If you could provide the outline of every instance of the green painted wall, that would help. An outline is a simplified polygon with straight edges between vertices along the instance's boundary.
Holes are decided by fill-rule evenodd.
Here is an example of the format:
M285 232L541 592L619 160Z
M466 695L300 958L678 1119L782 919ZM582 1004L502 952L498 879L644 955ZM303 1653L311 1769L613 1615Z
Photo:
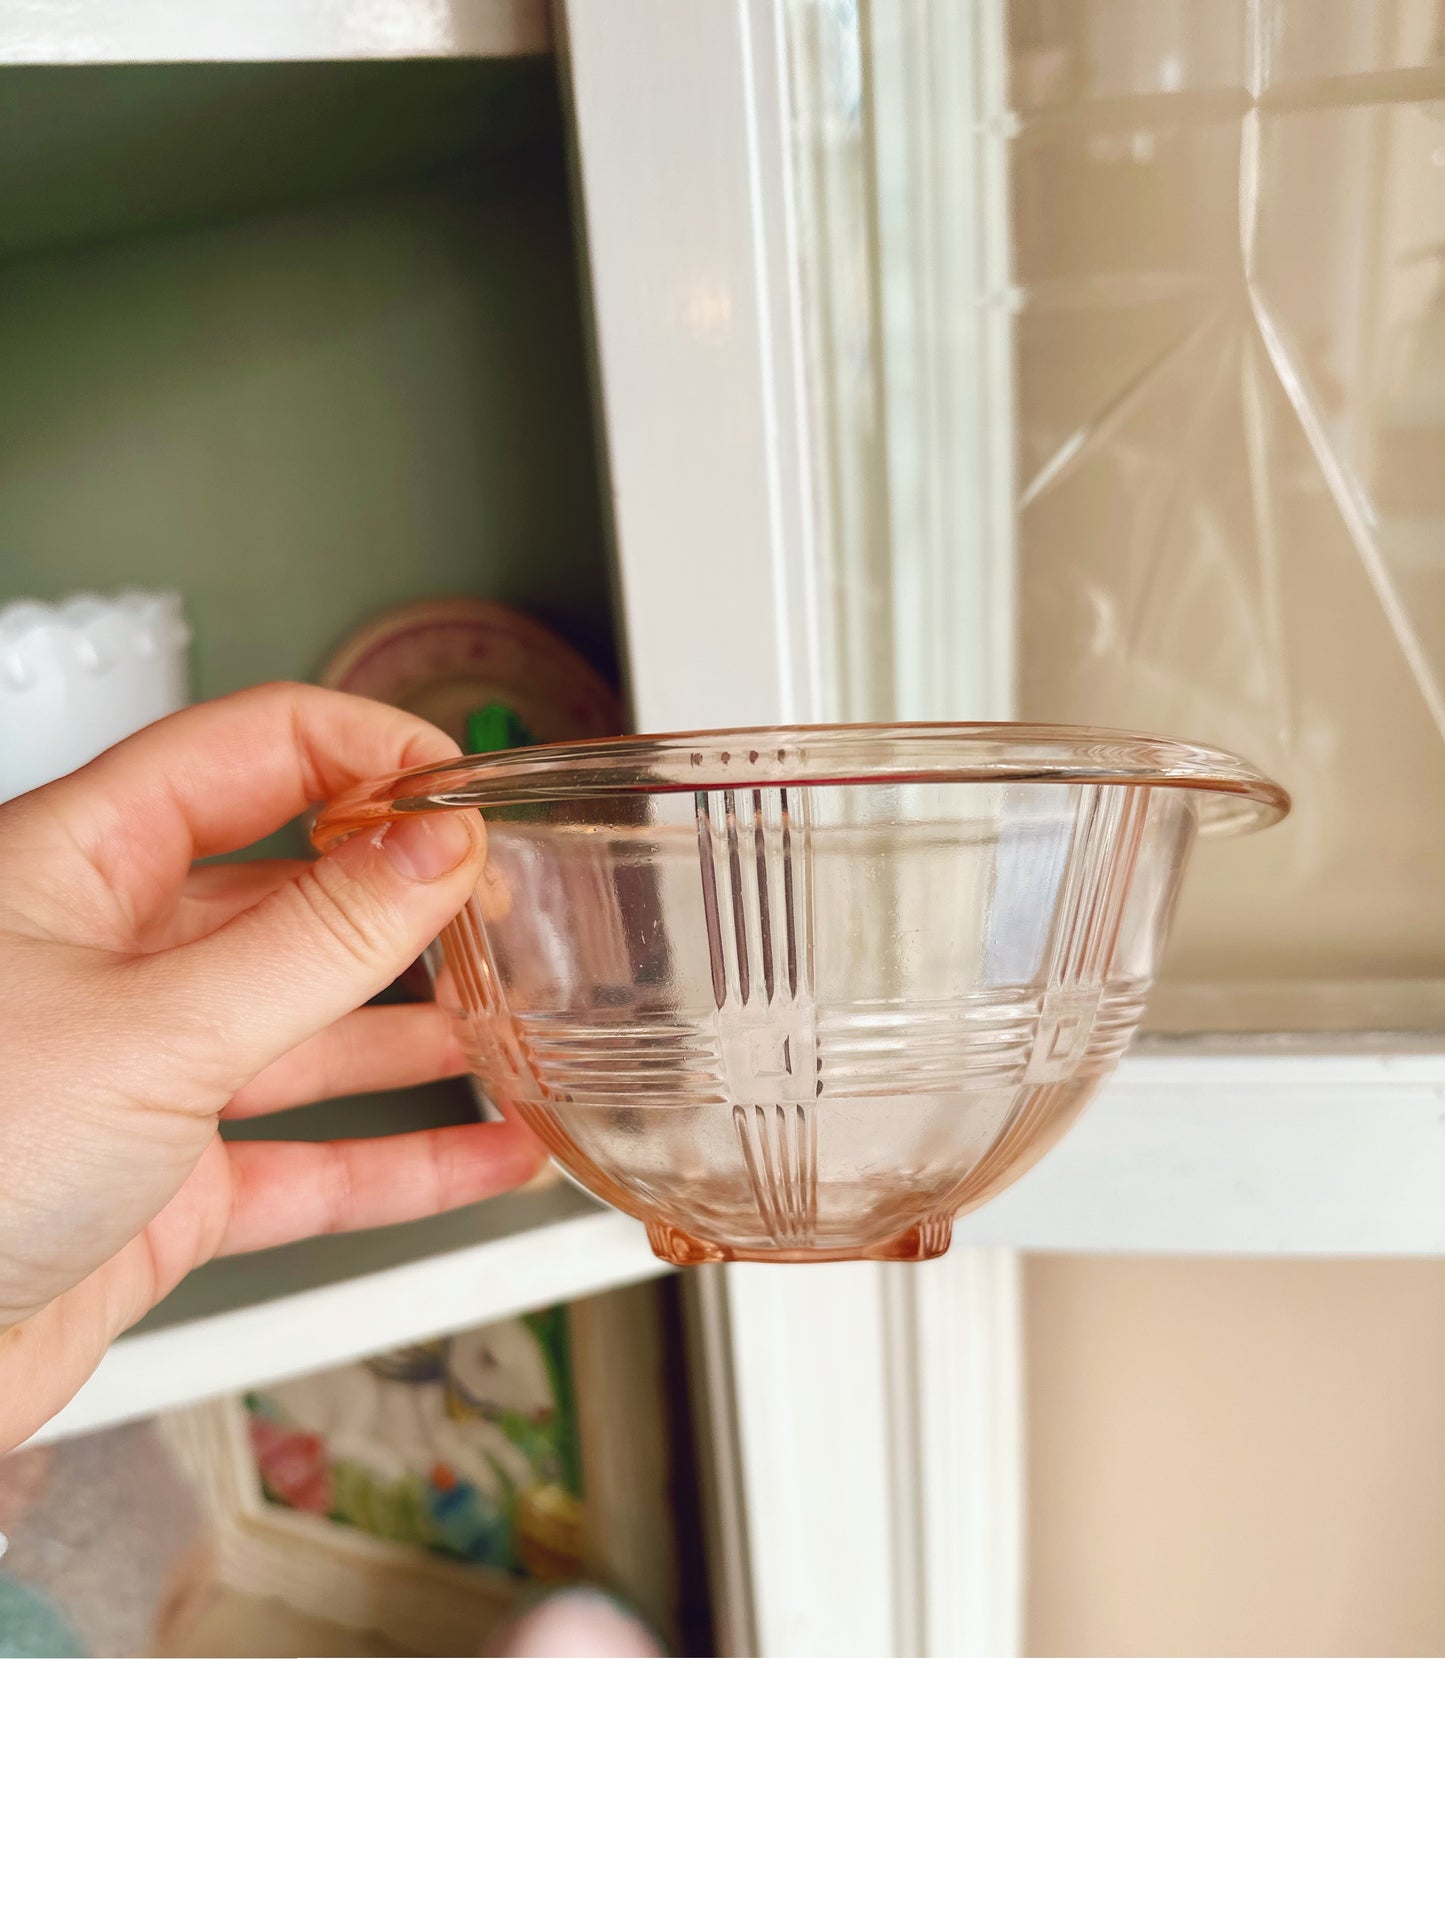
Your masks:
M604 668L612 668L607 562L576 271L558 135L546 162L464 158L400 187L352 189L294 207L155 232L154 178L131 212L139 232L0 262L0 600L137 586L180 588L196 634L195 693L206 696L270 676L309 675L357 623L409 597L482 593L552 618ZM216 156L177 146L174 165L214 166ZM316 185L299 159L292 180L310 192Z
M564 121L552 61L537 57L517 59L0 68L0 258L270 211L359 190L399 186L464 160L513 174L519 162L558 166Z

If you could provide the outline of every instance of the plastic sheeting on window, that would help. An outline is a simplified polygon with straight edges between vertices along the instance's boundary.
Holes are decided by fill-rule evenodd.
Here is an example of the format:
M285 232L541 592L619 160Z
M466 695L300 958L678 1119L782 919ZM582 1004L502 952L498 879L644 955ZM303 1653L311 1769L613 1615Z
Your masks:
M1192 1005L1223 1022L1440 1022L1445 978L1445 7L1434 0L991 0L959 10L924 0L795 0L792 51L804 284L814 310L812 400L826 454L817 492L827 578L838 616L841 702L909 706L910 664L938 649L1012 655L1015 712L1032 720L1102 723L1215 742L1257 761L1294 791L1295 816L1271 837L1200 856L1186 891L1164 985L1203 984Z

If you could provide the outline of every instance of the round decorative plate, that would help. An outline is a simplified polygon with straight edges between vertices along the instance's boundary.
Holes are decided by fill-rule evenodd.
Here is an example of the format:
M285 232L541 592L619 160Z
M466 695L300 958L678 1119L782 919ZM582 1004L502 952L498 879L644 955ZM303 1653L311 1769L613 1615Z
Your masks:
M435 723L465 750L469 723L486 712L511 712L536 744L615 736L623 727L621 698L574 648L549 628L514 610L479 599L451 598L404 605L362 628L328 661L319 678L323 685L383 701Z
M616 737L624 727L621 698L569 643L539 622L508 607L477 598L447 598L402 605L363 627L328 660L318 679L322 685L382 701L438 725L464 750ZM391 991L411 1002L432 996L426 961L419 959ZM522 1189L541 1190L561 1181L560 1168L548 1162ZM484 1117L499 1116L477 1079L472 1080ZM500 729L501 738L478 738L477 729Z

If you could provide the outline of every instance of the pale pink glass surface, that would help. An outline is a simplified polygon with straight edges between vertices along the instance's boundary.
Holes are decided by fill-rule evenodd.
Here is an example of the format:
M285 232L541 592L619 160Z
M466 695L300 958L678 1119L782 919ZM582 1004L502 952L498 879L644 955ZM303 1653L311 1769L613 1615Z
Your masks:
M1288 799L1262 776L1220 752L1100 732L961 725L772 730L562 746L472 759L390 780L331 805L316 827L321 845L400 812L481 806L490 842L484 884L445 934L442 993L458 1012L471 1066L585 1188L646 1222L654 1249L675 1262L928 1257L947 1249L954 1218L1014 1181L1066 1128L1128 1045L1153 978L1195 828L1250 829L1279 819Z

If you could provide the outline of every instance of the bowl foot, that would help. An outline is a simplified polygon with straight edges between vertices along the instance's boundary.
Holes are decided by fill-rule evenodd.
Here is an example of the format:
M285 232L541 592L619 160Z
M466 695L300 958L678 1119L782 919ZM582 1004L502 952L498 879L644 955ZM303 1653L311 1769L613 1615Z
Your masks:
M950 1247L954 1220L951 1215L939 1215L922 1220L899 1237L880 1245L869 1247L864 1255L873 1259L893 1261L922 1261L943 1255Z
M732 1254L724 1247L699 1239L660 1219L649 1219L645 1224L650 1245L656 1256L680 1268L724 1261Z
M952 1216L935 1216L923 1220L905 1232L879 1243L842 1249L779 1248L748 1248L725 1246L701 1239L661 1219L648 1219L646 1227L651 1248L658 1257L680 1268L727 1261L754 1263L783 1263L832 1262L861 1259L888 1261L921 1261L941 1256L949 1249L953 1225Z

